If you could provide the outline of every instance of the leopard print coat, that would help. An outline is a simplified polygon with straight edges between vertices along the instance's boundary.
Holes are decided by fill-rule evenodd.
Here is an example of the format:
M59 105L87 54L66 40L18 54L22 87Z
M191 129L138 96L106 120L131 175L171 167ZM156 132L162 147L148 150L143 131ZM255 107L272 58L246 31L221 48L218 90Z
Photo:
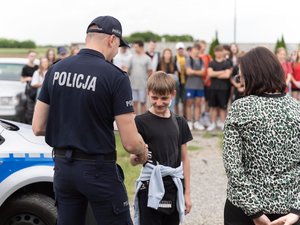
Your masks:
M248 96L234 102L225 123L223 153L223 160L228 179L227 196L228 200L236 206L242 209L247 216L252 216L258 213L272 214L273 213L284 214L288 213L292 210L300 210L300 103L289 96L284 94L278 95L266 95L262 96Z

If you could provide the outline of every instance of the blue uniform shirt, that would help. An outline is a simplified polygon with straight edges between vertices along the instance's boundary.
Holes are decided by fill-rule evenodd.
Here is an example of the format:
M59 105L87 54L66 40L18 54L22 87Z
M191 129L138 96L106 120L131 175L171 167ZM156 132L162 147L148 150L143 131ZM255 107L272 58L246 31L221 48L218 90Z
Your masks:
M101 53L90 49L82 49L78 55L67 58L53 65L46 74L42 89L38 99L50 106L48 120L46 130L46 142L51 146L55 148L75 148L91 154L103 154L110 153L115 150L115 141L113 129L113 125L114 117L118 115L133 112L132 95L130 83L128 76L122 71L106 60Z

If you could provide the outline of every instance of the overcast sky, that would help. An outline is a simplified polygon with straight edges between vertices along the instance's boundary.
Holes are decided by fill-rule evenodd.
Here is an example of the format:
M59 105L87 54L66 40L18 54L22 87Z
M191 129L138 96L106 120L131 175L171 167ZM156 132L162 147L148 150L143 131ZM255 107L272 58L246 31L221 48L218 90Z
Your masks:
M123 26L123 35L128 35L137 31L150 31L161 34L190 34L196 39L203 39L210 43L217 29L220 42L233 42L234 38L233 32L234 12L234 0L120 0L116 1L112 0L2 0L0 18L0 37L22 40L30 39L39 44L69 44L73 42L84 42L86 28L90 21L100 15L111 15L119 19ZM300 13L300 0L236 0L237 30L237 42L266 43L275 42L283 33L286 43L300 43L299 19Z

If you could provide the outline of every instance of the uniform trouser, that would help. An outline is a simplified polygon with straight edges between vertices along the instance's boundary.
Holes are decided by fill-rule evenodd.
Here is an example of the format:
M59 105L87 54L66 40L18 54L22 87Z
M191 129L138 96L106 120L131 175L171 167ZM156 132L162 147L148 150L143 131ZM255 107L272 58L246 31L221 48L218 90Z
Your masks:
M69 160L69 159L55 157L54 189L58 212L58 225L84 225L87 206L89 202L98 225L132 225L130 214L127 194L120 171L115 162L95 161Z
M235 206L227 199L225 204L224 215L224 225L254 225L254 224L253 220L249 217L239 208ZM282 214L266 214L267 217L272 221L277 219L282 216L285 216ZM299 220L295 225L300 225L300 224Z

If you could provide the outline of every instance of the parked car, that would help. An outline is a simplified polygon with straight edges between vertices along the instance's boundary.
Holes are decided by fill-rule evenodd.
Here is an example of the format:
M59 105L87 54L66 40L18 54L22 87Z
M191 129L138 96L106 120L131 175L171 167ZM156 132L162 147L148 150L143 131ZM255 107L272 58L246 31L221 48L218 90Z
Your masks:
M20 120L20 118L24 113L24 106L26 98L24 92L26 83L20 83L20 78L23 66L29 61L25 58L0 58L0 117L4 118L8 118L16 120ZM36 60L36 64L38 64L38 60Z
M57 216L57 211L55 205L53 187L54 163L52 157L52 150L45 142L43 137L36 137L33 133L30 125L0 119L0 225L19 225L23 224L30 225L55 225ZM92 213L89 207L86 224L91 225L96 224Z

